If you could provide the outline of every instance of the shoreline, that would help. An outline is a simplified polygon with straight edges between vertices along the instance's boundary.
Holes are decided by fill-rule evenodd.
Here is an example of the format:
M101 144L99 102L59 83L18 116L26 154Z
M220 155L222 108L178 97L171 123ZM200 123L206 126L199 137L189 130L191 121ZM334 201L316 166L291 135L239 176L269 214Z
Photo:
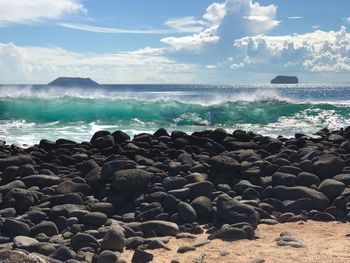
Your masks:
M170 134L163 128L152 134L139 134L132 138L121 130L111 133L107 131L96 132L89 142L78 143L64 139L53 141L42 139L39 144L23 148L0 143L0 192L2 199L0 206L0 258L15 262L22 260L30 262L125 262L134 257L133 262L146 262L167 255L166 251L170 248L168 262L185 262L187 256L217 244L219 251L223 241L228 241L229 257L234 261L234 246L242 242L248 246L251 242L259 242L259 232L276 227L290 229L300 224L319 227L333 221L348 222L350 218L350 127L334 131L324 129L311 136L296 133L294 138L273 138L239 130L229 133L222 129L209 130L187 134L177 130ZM310 239L305 244L293 235L281 235L278 246L302 250L311 246ZM174 237L186 240L198 237L208 241L195 247L193 242L176 243ZM342 229L350 232L347 222ZM267 261L272 260L264 253ZM313 254L318 251L311 248Z

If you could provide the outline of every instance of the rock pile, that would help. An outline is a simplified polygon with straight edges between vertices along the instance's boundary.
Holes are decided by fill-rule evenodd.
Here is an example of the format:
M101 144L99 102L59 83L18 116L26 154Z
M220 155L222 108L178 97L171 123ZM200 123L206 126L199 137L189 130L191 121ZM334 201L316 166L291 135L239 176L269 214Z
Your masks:
M209 130L188 135L177 130L170 134L164 129L160 129L153 134L139 134L132 139L122 131L113 132L101 131L94 134L90 142L79 143L65 139L55 141L41 140L39 144L25 149L0 142L0 257L14 258L11 262L25 258L31 262L125 262L122 256L123 249L135 249L133 262L149 262L153 257L150 250L158 248L168 249L169 236L186 237L206 231L209 239L235 240L255 238L254 230L258 224L273 224L306 220L329 221L333 220L346 221L350 220L350 128L335 131L323 130L312 136L296 134L294 138L273 138L239 130L230 134L222 129ZM297 242L287 237L281 237L279 243ZM179 248L179 253L194 250L194 247Z

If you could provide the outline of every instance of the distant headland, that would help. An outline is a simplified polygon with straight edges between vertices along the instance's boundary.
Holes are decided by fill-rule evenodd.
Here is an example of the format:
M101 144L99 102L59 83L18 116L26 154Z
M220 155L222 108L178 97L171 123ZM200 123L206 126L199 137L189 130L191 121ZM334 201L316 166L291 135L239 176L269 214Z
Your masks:
M51 86L68 87L82 87L80 86L87 87L94 87L99 85L98 83L89 78L71 77L60 77L47 84Z
M299 82L298 78L295 76L284 76L280 75L271 80L271 84L298 84Z

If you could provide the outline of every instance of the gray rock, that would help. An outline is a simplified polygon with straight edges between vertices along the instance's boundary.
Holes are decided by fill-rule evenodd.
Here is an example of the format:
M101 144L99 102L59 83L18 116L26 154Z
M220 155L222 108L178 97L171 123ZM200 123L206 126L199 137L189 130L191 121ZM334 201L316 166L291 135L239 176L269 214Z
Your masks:
M102 250L106 250L117 251L122 252L124 248L126 245L125 235L125 231L121 226L114 224L113 223L106 233L101 243L101 248Z
M122 256L118 253L112 252L113 251L103 250L99 255L97 261L97 263L119 263L118 259Z
M14 181L13 181L7 184L3 185L0 186L0 193L4 195L6 195L11 189L15 188L24 189L26 188L25 184L21 181L20 180L16 180Z
M234 227L228 226L230 227L223 227L217 231L209 235L208 238L209 240L220 239L226 241L231 241L243 239L247 239L248 238L247 234L244 230L240 228Z
M100 226L106 223L107 219L107 216L104 214L100 212L93 212L86 214L83 218L83 222L88 225L95 226Z
M100 246L100 245L96 238L86 233L78 233L78 234L72 237L70 241L70 246L75 250L73 251L77 251L80 249L84 247L89 247L93 249L93 250L97 250Z
M63 180L61 177L52 175L47 175L39 174L37 175L30 175L22 178L21 180L23 181L27 188L29 188L33 186L37 186L40 188L48 187L59 184L64 181Z
M48 221L42 221L42 222L38 224L33 226L30 230L31 235L34 236L39 235L37 234L43 233L48 236L52 236L60 234L59 233L57 227L54 222Z
M343 160L341 159L337 156L330 154L325 154L321 156L319 160L314 163L315 170L317 175L323 180L323 179L330 178L341 172L345 165Z
M312 220L316 221L327 222L334 221L337 219L334 216L326 212L319 212L315 214L312 218Z
M200 196L210 197L214 189L214 186L212 182L208 181L205 181L201 182L197 182L185 185L184 188L186 188L190 189L189 196L188 196L190 200L192 200Z
M222 155L217 156L211 157L209 162L214 170L219 172L222 171L240 171L241 167L241 165L233 158L228 156Z
M76 253L67 247L66 246L62 246L58 248L50 255L50 259L51 258L65 262L76 257Z
M198 218L199 219L208 219L212 218L213 214L212 207L212 201L208 197L202 196L200 196L196 198L190 203L193 208L195 211Z
M140 249L136 249L133 255L131 262L134 263L145 263L149 262L153 260L153 256L152 254Z
M150 181L152 178L153 174L143 170L139 169L128 169L126 170L121 170L114 173L113 177L113 181L112 183L114 190L120 191L121 190L132 190L141 189L145 187Z
M1 171L10 166L19 166L27 164L34 164L34 162L32 158L30 156L26 155L21 155L17 156L13 156L2 159L0 159L0 169Z
M76 193L80 192L86 195L91 191L91 189L89 185L85 183L78 183L74 182L71 180L67 180L57 185L56 190L57 193L59 194Z
M39 243L39 241L33 238L25 236L16 236L13 240L15 247L20 248L25 248L23 249L30 247Z
M316 185L317 187L320 183L320 181L319 177L314 174L307 172L301 172L300 175L299 173L295 182L296 185L299 186L304 186L309 187L312 185Z
M297 200L303 198L307 198L313 201L314 205L314 208L318 210L322 210L326 209L329 205L330 203L328 198L322 193L312 189L305 187L301 186L293 187L277 186L273 188L273 197L282 201L289 200Z
M223 194L218 197L217 202L217 210L218 216L230 223L234 224L237 223L246 222L251 224L255 229L260 219L260 214L255 211L253 207L249 206L250 205L243 204L235 200L226 194Z
M333 179L341 182L348 186L350 185L350 174L345 174L345 173L343 174L339 174L333 177Z
M9 263L17 263L21 262L26 263L53 263L55 262L50 262L50 259L38 254L30 253L30 254L23 252L25 251L13 250L8 250L4 249L6 250L0 250L0 262Z
M31 206L35 204L35 200L33 195L30 191L23 189L17 188L13 188L4 196L3 201L3 205L6 207L14 207L17 212L17 213L21 214L27 211Z
M319 191L326 195L330 200L334 200L337 197L343 192L345 188L345 184L339 181L332 179L327 179L323 181L322 181L318 188L318 192Z
M28 225L27 224L17 220L13 219L5 219L5 220L3 223L3 227L2 227L4 232L14 235L21 235L25 236L29 235L30 231L30 229Z
M149 220L151 221L142 222L139 226L142 232L154 231L157 235L162 236L174 236L179 232L179 228L178 225L172 222L163 221L159 220Z
M191 223L196 221L197 217L196 213L192 206L189 204L184 202L180 202L177 206L177 210L180 216L182 217L185 222L187 222Z
M177 253L181 253L182 254L187 252L196 250L196 248L192 246L183 245L185 246L181 246L177 249Z

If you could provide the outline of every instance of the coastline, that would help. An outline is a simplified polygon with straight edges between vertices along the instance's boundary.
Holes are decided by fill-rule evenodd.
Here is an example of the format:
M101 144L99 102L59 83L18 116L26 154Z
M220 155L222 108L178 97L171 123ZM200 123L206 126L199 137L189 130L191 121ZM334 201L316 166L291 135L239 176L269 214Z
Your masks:
M25 149L0 143L0 168L1 174L0 191L2 198L0 213L1 219L0 258L6 257L17 263L19 258L30 262L97 262L126 262L121 259L139 258L133 262L145 262L154 257L154 262L161 262L159 257L172 256L164 261L185 262L187 255L200 255L208 247L212 252L217 248L219 254L226 244L231 262L237 262L234 255L235 246L241 246L241 254L247 253L243 247L272 238L266 234L275 227L277 232L295 230L301 239L296 238L293 233L282 238L274 249L281 247L308 252L314 255L321 251L312 246L312 237L297 231L302 226L330 231L339 225L331 221L348 222L350 217L350 127L334 131L324 129L311 136L297 134L292 138L273 138L239 130L229 134L222 128L189 134L179 131L169 133L162 128L151 134L139 134L132 139L124 132L99 131L92 136L91 141L78 143L63 138L56 141L42 140L37 144ZM343 238L350 230L347 223L342 225L333 240ZM193 246L192 238L209 240L197 248ZM340 248L338 260L347 260L344 249L336 246L334 253ZM197 262L213 262L221 258L214 258ZM331 251L325 258L334 259ZM35 253L27 256L18 251ZM272 259L264 254L266 263ZM174 237L185 240L185 242L175 241ZM169 245L167 236L172 236ZM29 257L38 257L37 261ZM248 257L243 260L255 260ZM126 248L131 249L121 254Z

